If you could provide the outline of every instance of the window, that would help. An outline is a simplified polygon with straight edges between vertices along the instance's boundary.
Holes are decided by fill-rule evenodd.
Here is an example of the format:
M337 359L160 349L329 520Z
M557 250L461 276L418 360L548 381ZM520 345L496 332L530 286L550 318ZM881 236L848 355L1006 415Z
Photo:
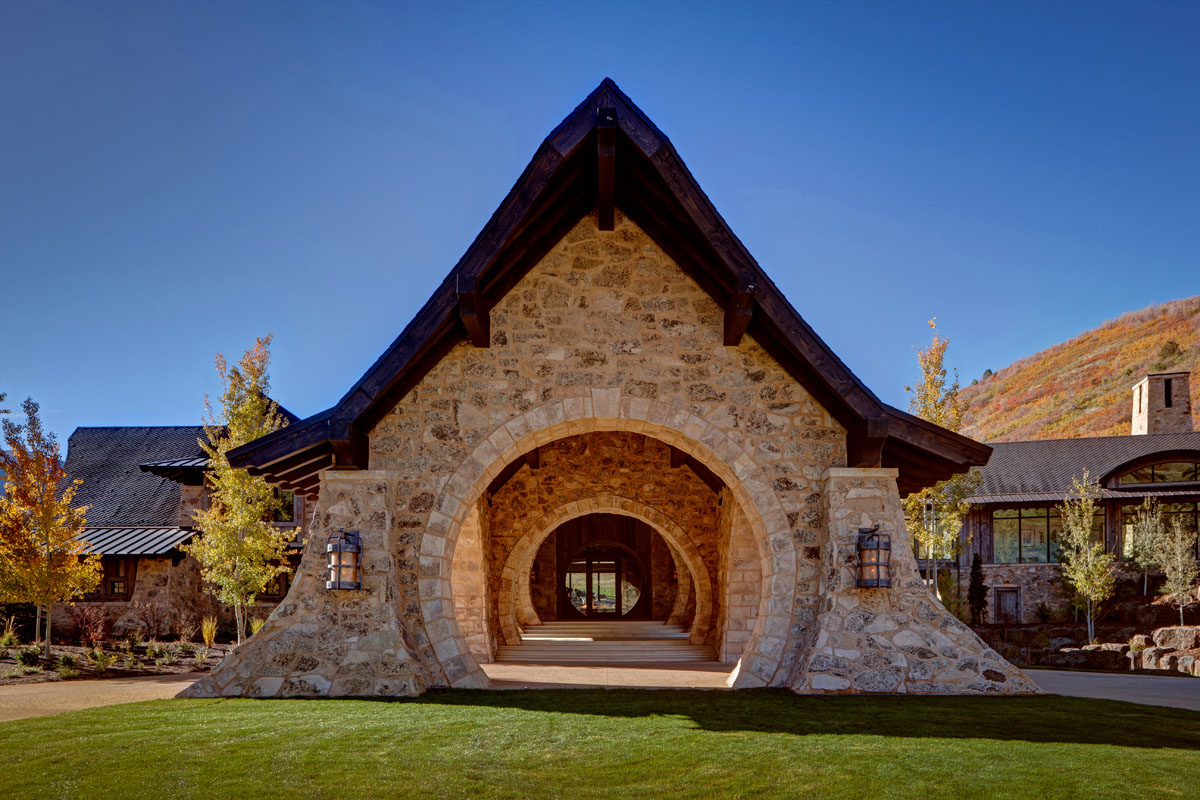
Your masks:
M1185 529L1195 534L1200 528L1200 503L1163 503L1161 507L1163 512L1163 520L1166 531L1172 530L1173 520L1178 519L1183 523ZM1122 549L1124 558L1130 558L1132 553L1132 546L1134 535L1133 527L1137 512L1142 504L1124 504L1121 509L1123 538ZM1198 543L1198 557L1200 557L1200 543Z
M102 576L100 583L94 591L85 596L84 600L99 601L127 601L131 597L135 581L137 561L135 557L127 556L102 556L101 560Z
M288 490L276 489L275 493L280 501L280 505L276 510L271 521L278 527L298 526L302 517L302 508L303 498Z
M1177 483L1194 482L1200 479L1200 464L1193 461L1174 461L1140 467L1120 476L1119 482L1120 486L1156 483Z
M992 513L993 553L992 563L1056 563L1060 560L1062 524L1061 514L1057 507L1038 507L1034 508L997 510ZM1093 538L1103 544L1105 526L1104 510L1099 509L1093 519Z
M1169 408L1173 406L1172 395L1172 387L1173 379L1167 377L1164 381L1164 399L1165 407Z

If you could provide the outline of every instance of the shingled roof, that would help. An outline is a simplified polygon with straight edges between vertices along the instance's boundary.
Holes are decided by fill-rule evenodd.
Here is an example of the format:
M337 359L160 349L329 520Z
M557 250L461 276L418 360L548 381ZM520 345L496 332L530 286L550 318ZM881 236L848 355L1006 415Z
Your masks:
M77 503L88 505L87 520L90 527L174 526L179 522L180 486L173 481L141 470L140 464L171 458L204 456L197 440L205 435L202 426L165 426L161 427L83 427L75 429L68 441L66 469L70 478L81 478L83 483L76 496Z
M1073 477L1080 476L1085 467L1092 478L1104 484L1111 478L1146 461L1167 461L1175 458L1200 459L1200 431L1168 434L1119 436L994 443L992 457L982 470L984 484L972 500L978 503L1060 501L1071 487ZM1198 492L1164 489L1134 492L1106 490L1108 496L1170 496L1193 495Z

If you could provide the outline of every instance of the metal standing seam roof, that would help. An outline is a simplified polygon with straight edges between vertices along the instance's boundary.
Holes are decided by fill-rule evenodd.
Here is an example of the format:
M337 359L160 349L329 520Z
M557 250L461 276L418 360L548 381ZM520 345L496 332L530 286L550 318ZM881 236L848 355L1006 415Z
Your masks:
M178 527L88 527L78 538L89 543L88 552L103 555L164 555L196 534L194 530Z
M209 459L206 455L196 457L188 457L169 459L144 463L139 466L145 471L150 471L146 468L193 468L200 469L207 468L209 464Z

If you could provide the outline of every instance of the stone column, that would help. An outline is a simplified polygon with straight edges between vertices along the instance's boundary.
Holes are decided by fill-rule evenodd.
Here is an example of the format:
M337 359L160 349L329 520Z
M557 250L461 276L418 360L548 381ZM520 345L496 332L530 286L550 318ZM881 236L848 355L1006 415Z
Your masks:
M972 630L942 607L921 580L909 535L906 530L896 481L897 469L828 468L825 478L827 538L823 545L816 641L792 687L800 693L1027 694L1041 691L1025 675L987 646ZM876 526L891 537L892 588L861 589L856 587L857 537L859 529Z
M212 672L180 694L187 697L239 696L265 697L312 696L420 695L443 676L432 676L417 654L422 644L396 612L402 582L416 583L415 568L399 569L396 535L392 527L394 502L390 472L376 471L327 471L322 478L320 507L308 532L303 556L286 599L275 609L260 632L230 654ZM359 531L363 542L361 590L326 591L326 544L328 537L340 528Z

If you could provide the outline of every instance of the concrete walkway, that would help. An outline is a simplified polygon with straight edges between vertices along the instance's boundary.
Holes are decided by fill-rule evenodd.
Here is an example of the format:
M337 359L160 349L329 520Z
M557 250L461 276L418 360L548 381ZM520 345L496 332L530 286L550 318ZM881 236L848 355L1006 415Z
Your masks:
M1050 693L1076 697L1106 699L1200 711L1200 679L1185 677L1161 676L1133 674L1099 673L1047 670L1026 670L1026 675L1033 680L1044 690Z
M201 676L194 674L174 674L168 675L92 680L66 681L13 685L0 687L0 722L30 717L47 715L100 706L173 697Z

